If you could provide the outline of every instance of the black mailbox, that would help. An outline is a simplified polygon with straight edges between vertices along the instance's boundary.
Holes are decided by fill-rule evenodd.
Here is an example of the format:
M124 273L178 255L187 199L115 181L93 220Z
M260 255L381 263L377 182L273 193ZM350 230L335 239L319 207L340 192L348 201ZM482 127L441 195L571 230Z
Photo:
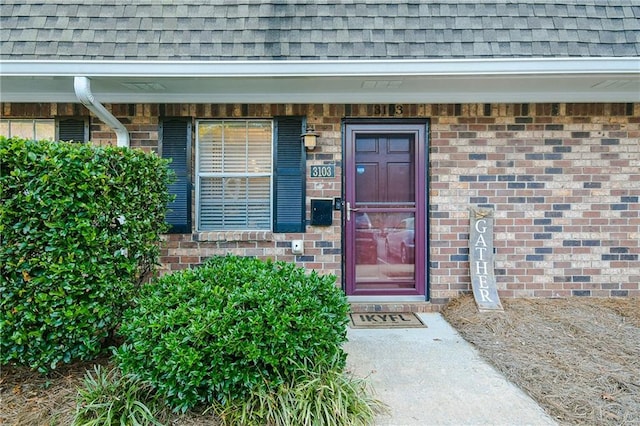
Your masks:
M332 225L333 205L333 200L315 199L311 199L311 226L328 226Z

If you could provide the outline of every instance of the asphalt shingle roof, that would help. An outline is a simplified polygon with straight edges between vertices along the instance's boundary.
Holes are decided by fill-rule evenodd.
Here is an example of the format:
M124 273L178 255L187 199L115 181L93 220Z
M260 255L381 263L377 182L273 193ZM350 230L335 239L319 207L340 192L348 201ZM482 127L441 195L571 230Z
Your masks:
M640 56L640 3L629 0L518 0L474 1L466 0L432 1L407 0L403 1L357 0L281 1L273 0L157 1L143 0L129 3L113 0L55 1L39 0L4 0L0 8L0 59L76 60L233 60L406 59L566 57L607 57Z

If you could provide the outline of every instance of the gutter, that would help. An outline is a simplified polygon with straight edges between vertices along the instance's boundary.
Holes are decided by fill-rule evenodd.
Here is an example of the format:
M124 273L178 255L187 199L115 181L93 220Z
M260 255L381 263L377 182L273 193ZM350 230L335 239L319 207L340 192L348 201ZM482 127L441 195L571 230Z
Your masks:
M92 112L101 120L110 127L116 134L118 147L129 147L129 134L125 126L106 109L103 105L96 101L91 91L90 81L87 77L79 76L74 76L74 87L75 93L79 101Z
M640 73L640 60L636 57L570 57L566 58L458 59L352 60L238 61L116 61L6 60L2 62L1 76L74 76L79 73L92 77L253 77L313 77L420 76L537 75L573 75L624 74L637 77Z

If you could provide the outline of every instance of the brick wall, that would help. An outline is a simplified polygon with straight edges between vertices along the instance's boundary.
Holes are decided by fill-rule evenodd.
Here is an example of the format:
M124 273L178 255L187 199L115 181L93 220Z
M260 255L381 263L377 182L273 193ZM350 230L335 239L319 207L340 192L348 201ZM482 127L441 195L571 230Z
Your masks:
M494 237L497 281L501 297L610 296L640 296L640 201L640 105L596 104L540 104L536 105L464 105L433 114L431 133L430 201L431 213L431 294L434 299L447 298L469 289L468 264L468 205L474 205L495 208Z
M106 105L130 130L132 146L148 150L157 150L158 116L188 116L196 118L266 118L285 115L304 115L320 135L318 147L307 155L307 166L329 163L336 163L336 179L307 180L307 199L341 197L341 167L342 155L341 120L345 117L369 117L373 118L422 117L430 119L429 179L429 227L430 294L432 302L440 304L462 292L470 292L468 253L469 206L481 206L495 208L494 244L498 285L501 297L606 296L640 296L640 104L552 104L340 105L200 105ZM269 232L203 233L164 236L162 258L164 270L179 269L200 263L206 257L229 252L296 262L309 268L341 276L341 247L340 212L334 212L334 225L330 227L307 227L307 232L299 234L274 234ZM45 117L59 115L87 115L81 106L62 104L5 104L1 108L5 117ZM92 140L101 143L115 143L115 135L94 117L91 124ZM291 255L289 240L304 239L305 253L301 256Z

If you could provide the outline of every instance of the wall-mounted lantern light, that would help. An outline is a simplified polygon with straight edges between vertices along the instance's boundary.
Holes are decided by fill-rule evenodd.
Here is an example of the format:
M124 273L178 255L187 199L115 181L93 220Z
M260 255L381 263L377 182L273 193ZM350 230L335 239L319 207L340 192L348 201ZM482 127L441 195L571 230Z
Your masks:
M317 140L318 135L312 127L308 127L305 133L301 135L302 140L303 140L304 147L308 150L314 150L316 146Z

